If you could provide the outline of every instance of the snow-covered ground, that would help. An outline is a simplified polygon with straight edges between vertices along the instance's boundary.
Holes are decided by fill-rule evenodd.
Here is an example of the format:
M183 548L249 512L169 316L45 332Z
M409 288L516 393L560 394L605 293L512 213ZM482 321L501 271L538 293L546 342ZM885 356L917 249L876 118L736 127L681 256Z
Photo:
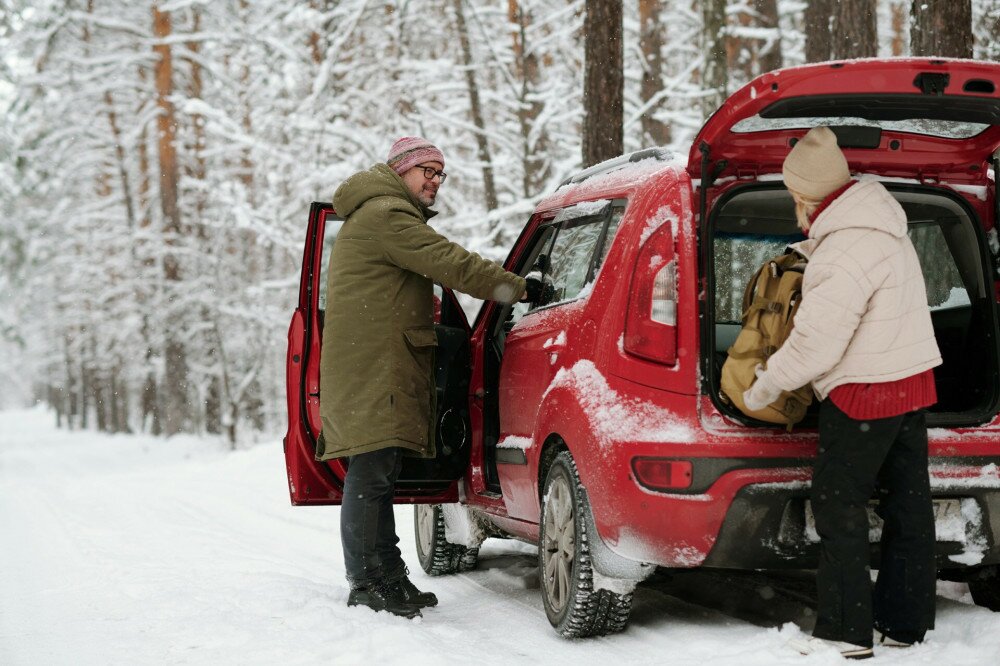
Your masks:
M812 665L842 663L834 653L800 657L783 644L810 621L808 585L759 577L736 578L696 573L660 580L638 589L632 624L624 634L596 640L568 641L558 638L548 626L538 593L534 548L517 542L492 540L485 543L479 569L468 574L430 580L418 567L414 551L411 507L397 508L398 527L416 585L436 592L442 603L414 622L347 607L335 507L295 508L289 506L280 441L269 442L231 453L219 441L190 438L162 439L55 430L51 414L40 409L0 413L0 664L407 664L664 664ZM965 586L941 583L937 626L925 644L908 650L878 649L873 663L963 665L1000 663L1000 615L971 605Z

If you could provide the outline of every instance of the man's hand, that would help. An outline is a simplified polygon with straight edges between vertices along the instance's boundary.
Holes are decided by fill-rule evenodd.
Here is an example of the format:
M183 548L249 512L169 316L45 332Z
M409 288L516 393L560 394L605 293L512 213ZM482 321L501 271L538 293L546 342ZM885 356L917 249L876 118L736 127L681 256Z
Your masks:
M752 411L759 411L774 402L780 395L782 391L772 383L767 373L760 364L755 368L756 380L750 388L743 395L743 400L746 407Z
M537 303L541 302L544 292L544 285L541 279L533 275L529 274L526 278L526 289L525 293L521 299L521 302L533 303Z

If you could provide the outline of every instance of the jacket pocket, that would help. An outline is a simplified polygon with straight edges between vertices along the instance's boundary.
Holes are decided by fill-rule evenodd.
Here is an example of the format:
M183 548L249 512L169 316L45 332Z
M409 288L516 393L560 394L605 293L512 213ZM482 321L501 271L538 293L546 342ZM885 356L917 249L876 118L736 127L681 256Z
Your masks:
M404 330L404 334L409 344L413 347L418 349L437 346L437 339L436 332L433 327L417 327Z

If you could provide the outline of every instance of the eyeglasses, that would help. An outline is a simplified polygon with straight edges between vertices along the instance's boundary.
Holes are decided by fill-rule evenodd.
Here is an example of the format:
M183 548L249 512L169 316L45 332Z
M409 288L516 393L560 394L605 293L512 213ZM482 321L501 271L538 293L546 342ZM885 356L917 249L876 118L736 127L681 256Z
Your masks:
M445 182L447 175L444 171L438 170L432 167L419 164L415 166L422 168L426 180L432 180L435 176L439 177L441 185Z

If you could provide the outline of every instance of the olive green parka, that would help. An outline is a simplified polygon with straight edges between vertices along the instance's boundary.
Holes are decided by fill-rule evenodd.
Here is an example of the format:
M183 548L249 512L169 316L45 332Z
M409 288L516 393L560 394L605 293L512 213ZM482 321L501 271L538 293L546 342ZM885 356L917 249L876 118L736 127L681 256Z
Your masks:
M433 282L478 298L511 303L520 299L525 291L524 279L444 238L425 223L435 212L422 205L393 170L381 163L348 178L334 193L334 209L345 221L336 238L330 259L327 287L327 303L322 345L320 402L323 427L316 455L320 461L396 446L424 457L435 456L435 402L434 359L436 343L433 315Z

